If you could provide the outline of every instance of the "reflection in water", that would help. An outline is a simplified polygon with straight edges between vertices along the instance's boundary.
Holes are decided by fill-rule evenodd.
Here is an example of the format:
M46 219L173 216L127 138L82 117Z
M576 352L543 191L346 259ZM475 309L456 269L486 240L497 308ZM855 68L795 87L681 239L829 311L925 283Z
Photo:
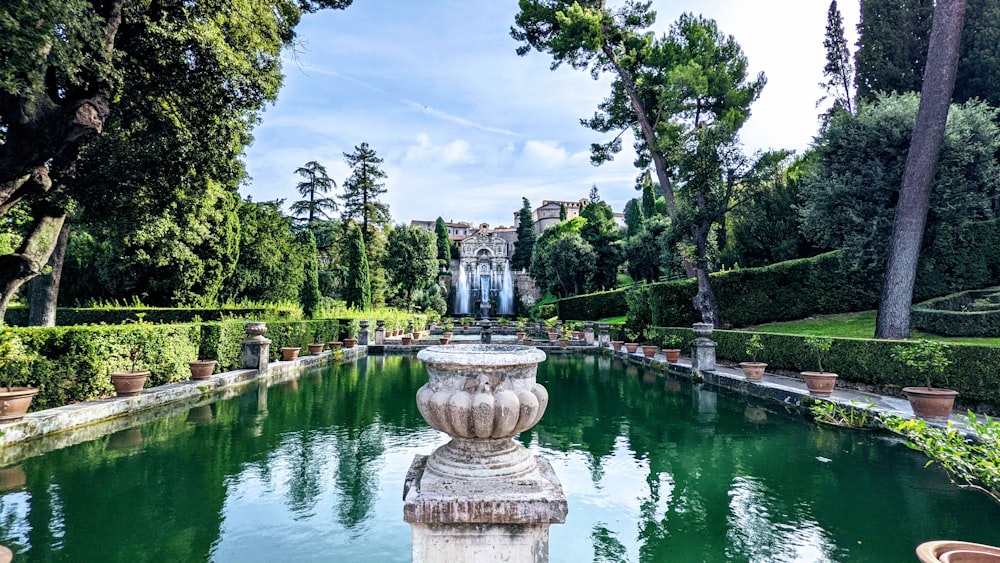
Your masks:
M1000 545L999 510L983 497L954 489L940 472L924 469L922 456L876 435L810 426L777 410L768 411L713 389L656 377L609 357L555 357L540 365L538 380L548 388L552 401L538 426L518 438L551 460L568 496L570 513L565 525L551 527L551 561L909 561L913 545L929 537L953 537ZM411 357L375 357L303 375L296 385L252 386L242 395L0 469L0 540L18 551L18 561L155 560L210 561L409 561L410 529L402 520L401 484L414 454L428 454L448 438L429 428L417 412L413 395L427 377L420 362Z

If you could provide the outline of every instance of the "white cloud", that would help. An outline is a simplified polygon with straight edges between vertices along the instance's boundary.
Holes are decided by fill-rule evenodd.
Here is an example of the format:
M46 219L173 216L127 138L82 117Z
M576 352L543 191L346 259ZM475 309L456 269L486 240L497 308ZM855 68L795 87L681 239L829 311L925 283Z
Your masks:
M404 161L419 164L426 165L430 162L438 162L448 165L472 164L477 161L471 153L468 141L458 139L444 145L437 145L433 143L428 135L421 132L417 137L417 143L406 150Z

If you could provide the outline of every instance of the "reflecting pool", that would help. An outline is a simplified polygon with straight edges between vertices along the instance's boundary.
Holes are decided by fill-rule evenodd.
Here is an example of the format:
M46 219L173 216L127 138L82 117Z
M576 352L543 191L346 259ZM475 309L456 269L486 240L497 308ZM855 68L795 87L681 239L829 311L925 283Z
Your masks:
M548 388L552 400L540 424L520 437L526 445L549 458L570 500L567 524L551 527L551 561L913 561L913 547L922 540L946 538L1000 545L1000 508L981 495L955 489L939 469L924 469L925 458L892 439L866 432L815 427L772 403L748 403L744 398L656 375L611 358L552 356L539 366L538 380ZM17 561L409 561L410 530L402 520L402 481L415 453L428 454L448 437L429 428L417 412L414 396L427 374L414 357L389 356L365 358L304 373L298 380L267 387L253 386L241 395L0 468L0 542L19 553Z

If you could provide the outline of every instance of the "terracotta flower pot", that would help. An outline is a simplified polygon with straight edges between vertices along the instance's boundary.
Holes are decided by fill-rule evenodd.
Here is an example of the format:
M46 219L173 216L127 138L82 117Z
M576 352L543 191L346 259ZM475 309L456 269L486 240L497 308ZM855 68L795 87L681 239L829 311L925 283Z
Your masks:
M644 345L641 346L644 357L650 358L654 357L658 350L658 346L654 345Z
M565 338L559 338L558 341L560 346L563 347L567 347L569 342L569 339Z
M202 380L209 379L213 373L217 364L216 360L197 360L188 363L192 380Z
M526 333L524 332L517 332L516 335L518 341L522 341L525 339L526 335Z
M130 397L139 395L145 384L150 371L137 371L135 372L113 372L111 375L112 382L115 388L117 396L122 397Z
M343 345L344 344L340 341L332 341L327 343L328 347L332 350L339 350Z
M582 331L573 331L572 334L573 338L578 340L582 340L584 337L584 332Z
M353 348L356 344L356 339L352 338L345 338L343 342L343 347L346 348Z
M308 350L311 355L315 355L321 353L325 347L325 343L314 343L308 345Z
M800 373L805 381L810 394L814 396L823 397L828 397L832 394L838 374L826 372L804 372Z
M24 416L29 408L33 398L40 390L36 388L20 387L11 387L9 392L6 386L0 386L0 422L8 422L18 420Z
M295 360L298 356L300 352L301 348L299 347L281 347L282 360L287 361Z
M740 362L740 366L744 373L746 381L760 381L768 364L761 362Z
M453 337L454 334L453 331L445 331L442 336L449 339Z
M622 341L611 341L611 344L614 350L619 351L620 351L624 342Z
M550 341L556 341L560 338L558 332L549 332L548 335Z
M439 339L439 343L443 345L447 345L450 341L450 338L444 337L443 337Z
M400 339L402 340L402 345L407 346L411 345L412 338L409 336L404 336Z
M679 349L664 349L665 356L668 363L676 363L679 361L681 350Z
M639 344L637 343L624 343L626 350L629 354L635 353L637 351Z
M926 420L942 422L947 421L952 412L955 398L958 396L958 392L949 389L920 387L906 387L901 390L906 394L915 416Z
M524 345L533 345L533 339L529 338L524 338L523 341Z

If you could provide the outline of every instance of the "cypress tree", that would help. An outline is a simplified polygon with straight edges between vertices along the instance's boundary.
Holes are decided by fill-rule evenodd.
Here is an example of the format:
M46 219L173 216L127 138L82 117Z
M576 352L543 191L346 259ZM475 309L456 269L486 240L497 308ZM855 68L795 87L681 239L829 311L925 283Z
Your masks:
M447 226L442 217L438 217L435 223L436 243L437 259L447 266L447 264L451 257L450 242Z
M515 270L527 269L531 263L536 238L534 230L534 223L530 204L527 198L522 198L523 204L518 216L518 225L517 232L518 238L515 244L515 251L511 261L511 268Z
M347 268L347 278L343 296L348 306L367 311L371 306L371 288L369 264L362 234L358 226L352 222L348 230L345 257Z

